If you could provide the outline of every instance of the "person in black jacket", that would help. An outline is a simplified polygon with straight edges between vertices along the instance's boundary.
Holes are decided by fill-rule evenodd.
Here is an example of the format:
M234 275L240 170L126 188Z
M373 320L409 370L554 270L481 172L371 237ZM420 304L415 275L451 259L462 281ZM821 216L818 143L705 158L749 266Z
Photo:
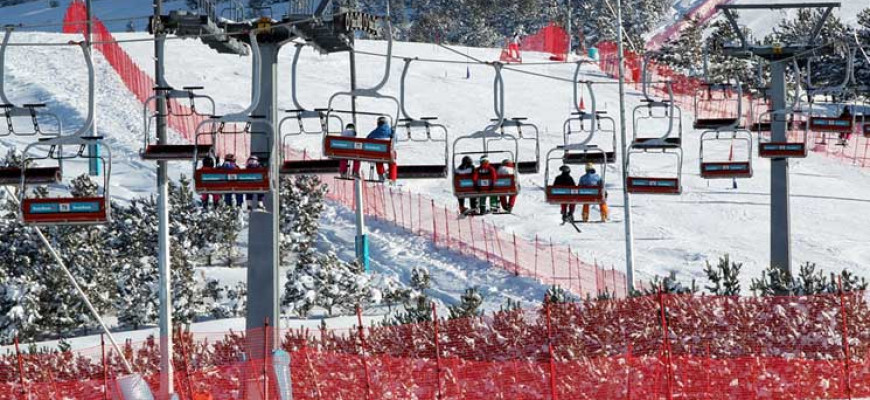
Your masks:
M572 187L576 186L575 180L571 175L571 170L569 166L564 165L560 168L561 174L555 178L553 185L556 186L567 186ZM573 221L573 216L576 206L575 204L561 204L561 213L563 222L568 222Z

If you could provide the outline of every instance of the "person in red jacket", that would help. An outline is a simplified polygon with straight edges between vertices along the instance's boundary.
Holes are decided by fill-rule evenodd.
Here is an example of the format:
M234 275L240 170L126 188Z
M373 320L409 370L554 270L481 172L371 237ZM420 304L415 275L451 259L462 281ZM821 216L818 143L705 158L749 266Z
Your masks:
M478 168L474 169L472 176L473 181L477 190L480 191L493 189L497 178L497 171L490 163L487 156L483 155L480 159L480 164ZM479 203L479 213L484 214L488 213L485 197ZM498 198L493 195L490 199L490 203L493 208L498 208Z

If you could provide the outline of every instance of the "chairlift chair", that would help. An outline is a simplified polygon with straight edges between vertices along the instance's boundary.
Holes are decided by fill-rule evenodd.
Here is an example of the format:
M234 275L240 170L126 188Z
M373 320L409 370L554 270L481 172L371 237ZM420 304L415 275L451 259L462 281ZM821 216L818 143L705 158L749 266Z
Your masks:
M515 139L518 143L534 143L534 159L522 158L522 155L527 154L529 151L517 152L519 158L516 162L516 169L519 174L537 174L540 170L540 132L538 127L534 124L525 122L528 118L524 117L514 117L506 120L493 119L490 121L498 124L499 136L489 138L488 141L495 142L510 137Z
M547 163L545 168L546 200L548 204L599 204L605 201L606 155L604 151L596 146L588 146L581 144L556 146L548 152L546 158ZM597 158L601 173L601 184L593 186L557 186L552 183L551 168L552 162L559 161L563 164L570 164L572 152L582 154L590 160ZM588 156L596 152L598 156Z
M807 143L809 134L809 125L802 111L796 109L790 111L780 112L770 111L766 113L760 118L770 120L777 119L786 125L786 133L787 139L785 142L766 139L761 135L758 136L759 143L758 148L759 157L764 158L803 158L807 157L808 151Z
M571 115L563 124L563 140L564 146L580 145L574 151L565 154L564 160L565 164L584 164L588 162L597 163L603 162L609 164L615 163L617 143L615 125L615 121L602 110L597 110L595 95L590 82L583 82L589 93L591 111L586 111L580 108L580 104L578 88L581 63L577 63L575 71L573 88L574 94L574 111Z
M753 138L749 131L737 129L725 131L704 131L700 138L700 145L699 160L701 177L705 179L728 179L751 178L753 174L752 159ZM727 143L731 146L728 151L728 157L713 158L708 150L717 143ZM707 148L705 152L705 143Z
M840 135L849 134L854 131L855 121L854 110L850 110L851 105L843 103L827 103L833 107L833 113L814 106L816 97L820 95L834 97L844 94L849 83L854 80L854 65L857 49L853 49L846 55L847 63L843 81L837 86L815 86L812 82L812 63L814 56L806 59L806 89L810 112L808 120L809 131L820 134L818 144L826 144L827 135ZM853 111L853 113L846 113L846 111Z
M743 96L741 84L722 83L718 84L705 83L695 91L694 102L695 120L693 125L694 129L703 130L735 129L742 128Z
M633 138L628 151L624 167L628 172L625 184L625 190L634 194L680 194L682 190L682 169L683 155L680 129L676 127L674 121L681 113L673 100L673 93L669 84L668 86L669 98L661 100L647 98L647 102L636 107L633 111ZM653 176L639 175L631 172L632 161L639 153L659 153L663 156L675 158L676 173L666 176L659 175ZM666 117L668 125L663 134L656 136L639 135L642 119L636 116L643 114L644 108L648 109L653 108L661 109Z
M254 131L252 127L256 123L264 124L271 131L271 125L264 116L252 116L241 119L236 119L216 116L201 123L197 130L193 159L195 191L201 194L243 194L268 193L271 187L270 169L268 165L270 153L250 154L260 157L262 167L230 170L221 168L217 164L213 167L206 167L201 164L206 157L218 158L218 152L216 146L220 137L227 135L244 135L253 140L256 135L266 139L269 144L268 148L271 149L271 132L265 131ZM197 151L207 142L203 139L207 137L212 145L208 153L202 154ZM240 124L242 129L230 129Z
M474 182L472 174L457 174L456 171L463 157L468 156L473 158L483 156L492 157L491 165L498 171L500 164L500 156L516 163L516 155L519 151L519 142L517 138L511 135L504 135L494 130L496 125L489 125L486 129L454 139L452 152L453 156L452 165L454 195L458 198L474 198L496 196L514 196L518 194L520 189L516 178L519 171L515 168L515 175L499 175L495 182L484 181ZM513 141L512 149L490 149L489 145L494 138L500 140ZM479 142L478 149L460 151L459 148L466 148L475 146L464 145L459 147L466 142Z
M164 161L186 161L191 159L195 153L204 154L212 150L214 144L158 144L156 135L152 136L151 128L159 117L172 117L191 118L195 121L199 119L208 118L215 114L215 101L209 96L195 92L204 88L197 86L185 86L181 91L168 86L157 86L153 88L156 94L147 99L144 104L144 128L145 134L143 147L140 151L141 158L145 160ZM165 101L167 113L163 116L151 112L159 100ZM173 109L173 103L179 100L187 100L189 111L181 113L181 108ZM206 112L202 112L197 107L197 101L205 104Z
M100 159L103 171L102 193L91 197L62 197L51 195L47 197L32 197L28 190L31 186L44 183L28 176L28 169L24 169L19 177L20 187L19 193L21 221L26 225L43 225L54 226L77 225L93 225L104 224L110 221L110 203L111 149L103 144L101 136L80 136L73 135L54 138L44 138L27 146L24 152L25 165L44 159ZM31 151L38 147L49 147L45 156L30 156ZM97 155L90 153L87 147L99 144L104 151ZM64 146L77 149L74 153L66 154L60 149Z

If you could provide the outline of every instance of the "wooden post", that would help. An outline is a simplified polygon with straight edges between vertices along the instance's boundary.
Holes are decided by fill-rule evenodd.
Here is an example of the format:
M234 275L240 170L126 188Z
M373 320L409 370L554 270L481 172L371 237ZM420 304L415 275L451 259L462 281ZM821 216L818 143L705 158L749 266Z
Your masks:
M662 332L663 350L665 352L666 360L666 380L667 396L668 400L672 400L671 375L672 369L671 362L671 358L668 334L668 329L665 305L665 295L660 288L659 295L660 311Z
M108 368L106 356L106 351L105 344L104 335L102 332L100 336L101 338L101 359L103 370L104 399L107 400L109 399L109 395L108 372Z
M367 351L365 339L363 323L362 322L361 307L357 304L356 309L358 324L358 333L360 341L360 345L361 349L360 354L361 361L363 365L365 382L365 391L366 389L365 398L367 400L371 400L371 387L367 362L366 357L366 353Z
M551 400L557 400L556 381L557 380L556 371L552 331L551 310L551 300L545 295L545 307L547 323L548 346L549 364L550 371L549 376L551 395Z
M436 368L436 400L440 400L442 396L441 389L441 373L442 369L440 352L439 331L439 323L436 306L433 301L431 304L432 311L433 329L435 350Z
M842 279L841 275L838 279L838 290L840 299L842 327L842 342L844 354L844 382L845 382L847 398L850 400L852 399L852 394L850 374L850 354L849 335L847 321L847 309L845 303L845 296L842 283Z
M16 355L18 367L20 387L20 391L21 395L26 397L24 368L23 365L23 359L20 351L19 344L19 337L17 333L14 338L14 344Z
M513 244L514 256L515 272L515 276L519 276L519 267L518 250L517 243L516 234L514 231L512 235L513 237Z

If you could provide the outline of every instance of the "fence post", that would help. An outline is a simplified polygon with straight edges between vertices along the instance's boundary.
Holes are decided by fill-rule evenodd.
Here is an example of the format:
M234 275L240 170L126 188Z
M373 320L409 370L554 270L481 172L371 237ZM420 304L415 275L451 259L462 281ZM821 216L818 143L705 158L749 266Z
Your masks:
M405 223L404 202L404 191L400 189L398 192L399 196L399 203L400 208L399 211L401 215L401 221L400 226L401 226L403 230L407 230L407 226Z
M444 207L445 225L446 243L446 247L450 248L451 239L450 235L449 222L449 214L446 206Z
M572 270L572 264L571 260L572 256L571 246L569 245L567 249L567 256L568 276L567 274L568 285L567 283L568 290L573 290L572 273L571 268Z
M14 338L14 344L16 355L18 367L19 374L20 390L21 395L26 397L25 380L23 361L19 346L19 336L17 333Z
M268 316L264 321L264 330L263 335L264 339L263 348L263 387L264 399L267 400L269 399L268 383L268 357L270 345L270 334L269 336L270 328L270 322Z
M437 228L436 215L434 198L431 202L432 228L433 226L433 242L436 247L438 246Z
M474 222L471 218L467 219L469 221L470 229L471 252L472 256L476 255L476 251L474 237L475 237L474 232Z
M462 224L463 219L459 219L457 220L458 232L458 236L459 250L460 254L464 254L463 251L462 232L461 226Z
M417 193L418 205L418 230L421 235L423 232L422 205L422 196L418 194Z
M513 244L514 256L515 272L515 276L519 276L519 265L518 252L516 234L515 232L512 233L513 237Z
M486 260L488 264L492 264L490 260L490 254L488 242L487 228L487 224L485 222L481 224L482 226L483 233L484 249Z
M365 382L365 391L366 389L365 398L367 400L371 400L371 391L368 366L366 359L366 352L367 352L363 325L362 320L361 308L358 304L356 310L358 322L358 335L359 335L361 351L360 354L361 361L363 365Z
M534 267L534 278L538 280L538 255L539 239L538 234L535 235L534 252L535 256Z
M107 400L109 399L108 370L104 336L102 332L100 336L101 338L101 359L103 370L104 399Z
M551 400L557 400L556 381L557 380L555 362L553 340L551 314L551 302L549 296L545 296L544 300L547 323L548 353L549 357L549 365L550 371L549 375L551 395Z
M396 216L395 198L394 195L392 187L389 187L389 192L391 200L391 206L393 214L393 222L397 224L398 224L398 220Z
M842 277L838 276L838 290L840 299L842 327L842 342L845 360L844 361L844 374L847 398L850 400L852 399L852 394L850 374L850 352L849 337L847 321L847 309L845 303L845 296L842 283Z
M665 297L664 293L660 288L659 293L659 299L661 322L662 332L663 336L662 339L663 351L665 352L666 362L666 380L667 396L668 400L672 400L671 375L671 357L669 344L667 320L665 306Z
M554 250L554 245L552 241L552 238L550 236L549 241L550 246L551 264L551 279L552 283L554 286L559 282L557 278L556 269L555 255Z
M495 236L495 243L497 244L498 248L498 255L501 260L503 269L508 270L510 266L506 265L506 259L503 252L502 247L499 236L499 232L493 225L493 233Z
M436 306L433 301L431 304L432 311L433 329L435 350L436 368L436 400L440 400L442 396L441 391L441 358L440 353L439 330L439 323Z

